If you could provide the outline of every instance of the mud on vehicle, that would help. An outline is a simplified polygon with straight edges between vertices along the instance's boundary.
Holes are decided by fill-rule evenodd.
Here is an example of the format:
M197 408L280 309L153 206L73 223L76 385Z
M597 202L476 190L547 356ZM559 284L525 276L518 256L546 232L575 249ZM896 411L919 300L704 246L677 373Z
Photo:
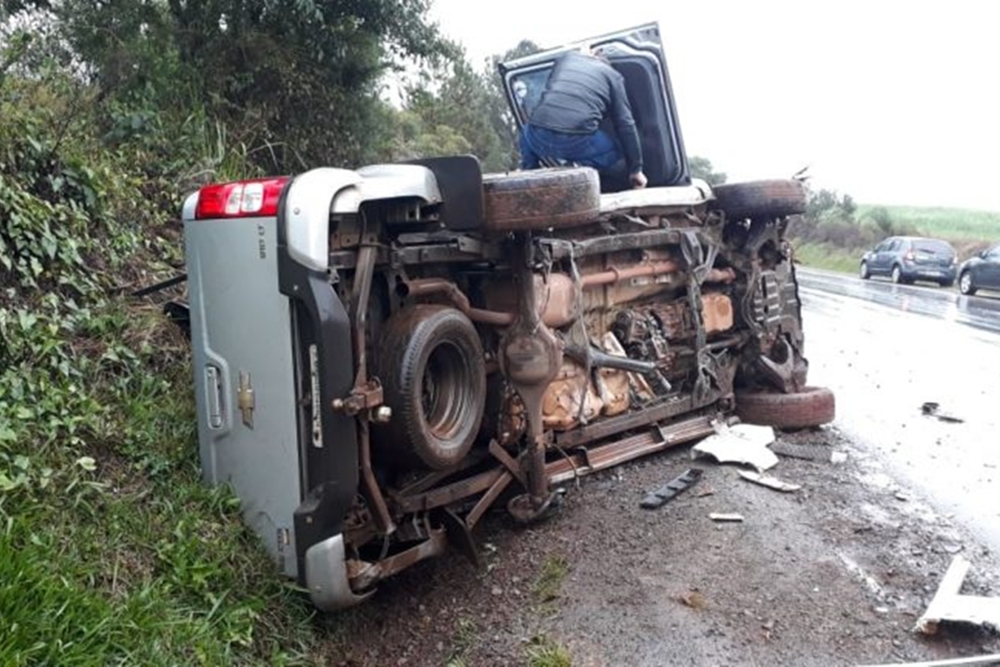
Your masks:
M355 169L317 169L292 177L207 186L187 200L184 215L201 460L207 481L233 484L246 518L287 576L299 579L320 609L344 608L365 598L384 579L421 560L453 550L475 557L474 526L492 508L504 508L520 522L536 521L556 509L565 482L709 434L715 424L736 418L788 427L812 426L833 419L833 395L807 385L799 297L785 232L789 216L803 212L806 194L798 181L775 180L711 187L689 177L655 25L596 39L627 76L652 180L648 189L601 194L596 171L571 166L484 176L475 157L457 156ZM555 56L558 49L507 65L501 70L516 112Z

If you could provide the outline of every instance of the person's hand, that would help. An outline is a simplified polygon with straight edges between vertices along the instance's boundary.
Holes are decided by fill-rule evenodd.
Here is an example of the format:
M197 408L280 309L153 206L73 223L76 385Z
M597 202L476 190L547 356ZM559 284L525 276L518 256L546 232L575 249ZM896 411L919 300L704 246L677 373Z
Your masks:
M644 173L641 170L635 173L634 173L629 176L630 182L634 189L640 189L646 187L648 180Z

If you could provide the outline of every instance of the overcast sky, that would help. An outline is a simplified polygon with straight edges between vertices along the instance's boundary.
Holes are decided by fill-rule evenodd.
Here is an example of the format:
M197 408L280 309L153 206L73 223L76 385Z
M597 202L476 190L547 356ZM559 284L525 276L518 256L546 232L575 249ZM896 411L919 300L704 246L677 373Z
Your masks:
M528 38L544 48L652 21L659 22L688 154L705 156L732 181L789 176L808 164L814 186L838 190L866 203L960 206L1000 211L1000 6L1000 2L960 0L930 2L721 0L708 3L644 0L595 2L560 0L432 0L431 16L445 34L462 43L475 64Z

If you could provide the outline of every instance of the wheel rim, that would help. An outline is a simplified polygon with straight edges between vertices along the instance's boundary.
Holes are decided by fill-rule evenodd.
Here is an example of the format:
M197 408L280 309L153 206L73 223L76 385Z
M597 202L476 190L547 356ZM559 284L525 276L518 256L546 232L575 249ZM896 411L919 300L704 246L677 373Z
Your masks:
M892 281L898 284L901 280L901 272L899 267L894 267L892 271Z
M860 266L860 275L862 279L864 279L868 277L868 268L866 262L862 262Z
M960 290L964 293L968 293L971 288L971 276L967 273L963 273L960 279Z
M461 429L463 415L467 410L470 403L469 389L472 385L472 378L469 370L463 362L461 351L454 344L444 343L435 348L428 359L422 381L421 400L425 422L429 430L436 438L447 440L453 437Z

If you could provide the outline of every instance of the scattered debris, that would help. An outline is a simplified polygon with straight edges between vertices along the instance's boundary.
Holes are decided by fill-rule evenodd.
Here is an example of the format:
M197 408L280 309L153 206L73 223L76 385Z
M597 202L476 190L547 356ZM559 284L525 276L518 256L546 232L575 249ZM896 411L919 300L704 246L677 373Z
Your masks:
M700 591L694 590L679 595L677 599L686 606L696 609L702 609L706 607L706 601L704 596Z
M704 497L714 495L715 491L711 486L706 485L702 485L700 489L695 492L695 497Z
M924 614L917 622L914 631L929 635L935 634L941 621L963 622L978 625L988 624L994 627L1000 627L1000 597L989 597L965 595L958 594L971 563L961 556L956 555L945 574L935 595Z
M721 522L743 522L744 518L741 514L735 513L710 513L709 517L712 521Z
M770 449L777 454L788 457L818 462L837 463L841 463L847 459L846 453L834 451L829 447L817 445L803 445L776 441L770 445Z
M759 471L769 469L778 463L778 458L767 446L775 440L773 427L744 424L738 424L733 426L720 425L716 429L716 433L706 438L691 449L692 459L701 456L711 456L721 463L737 463L750 465Z
M851 574L868 589L868 591L880 601L884 599L885 595L882 586L856 562L848 556L842 553L837 553L840 559ZM875 608L877 613L883 613L878 611L879 608ZM885 613L889 613L887 609Z
M922 404L921 409L923 415L935 417L942 421L950 423L964 423L965 420L950 413L940 411L940 403L930 401Z
M697 483L703 474L703 470L698 468L691 468L658 489L647 494L640 503L640 507L647 509L655 509L660 507L675 497L680 493Z
M1000 654L987 655L930 661L906 663L896 663L877 665L869 665L861 667L967 667L1000 664Z
M738 474L744 479L757 484L776 490L784 492L793 492L802 488L802 485L785 482L775 477L759 473L737 470Z
M909 501L909 496L902 492L895 492L894 497L898 500L902 502L906 502Z

